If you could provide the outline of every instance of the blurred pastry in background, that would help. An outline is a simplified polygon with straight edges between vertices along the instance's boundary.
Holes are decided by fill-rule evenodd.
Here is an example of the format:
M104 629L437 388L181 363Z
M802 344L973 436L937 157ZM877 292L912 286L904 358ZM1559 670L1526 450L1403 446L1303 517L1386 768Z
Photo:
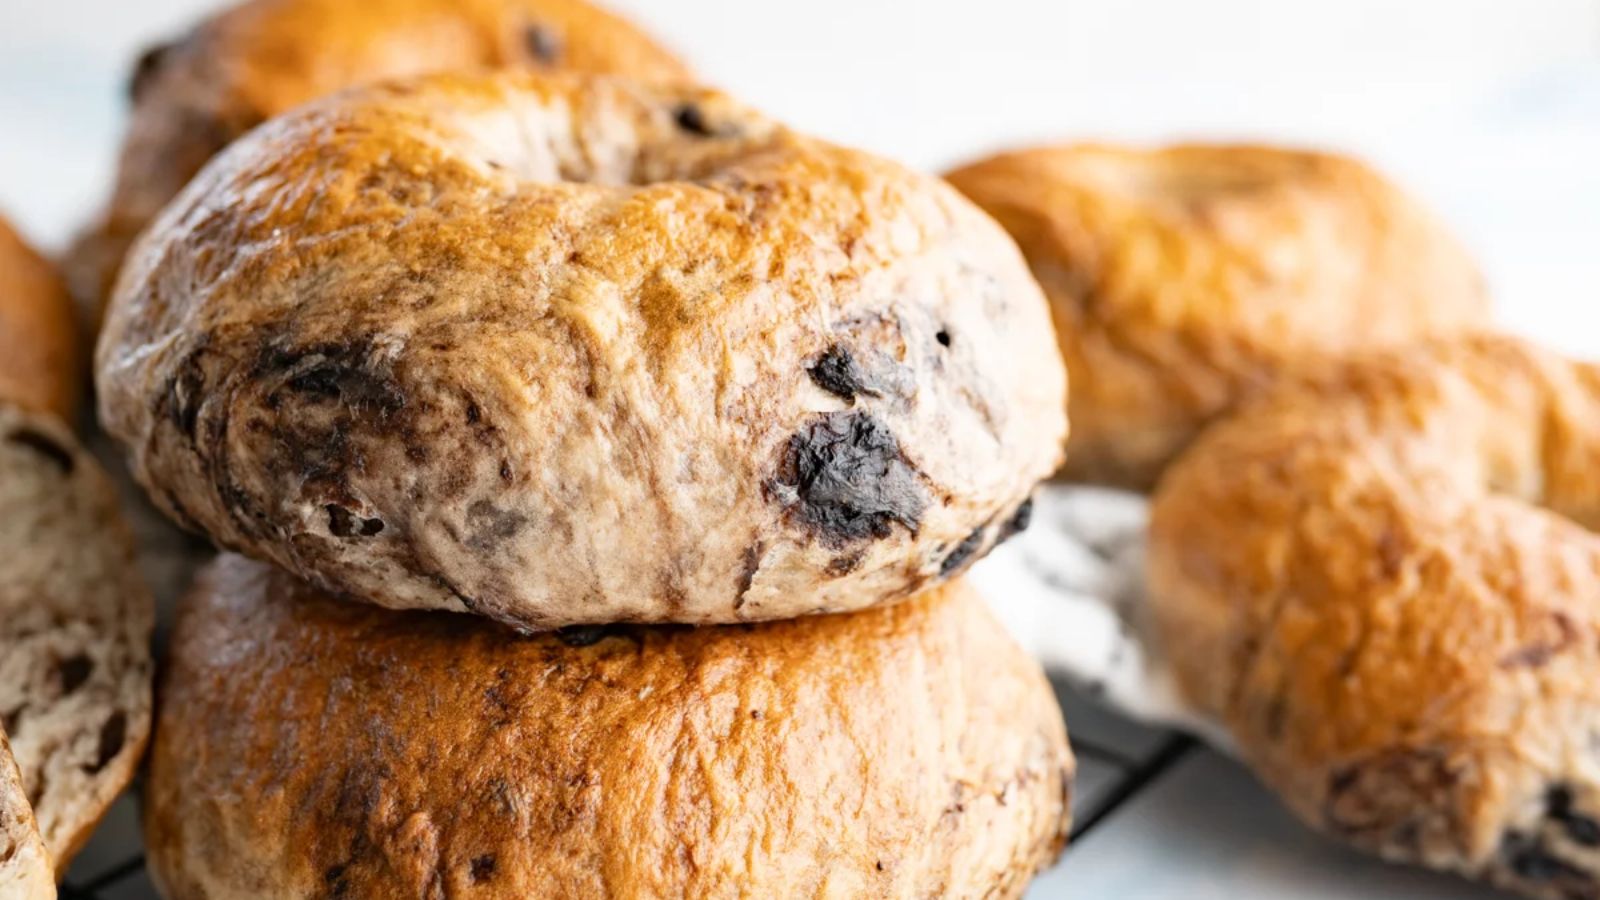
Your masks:
M1211 418L1305 357L1477 327L1488 319L1489 303L1476 266L1434 218L1377 173L1356 160L1329 154L1268 147L1189 144L1148 150L1101 145L1047 147L1001 154L951 171L947 179L1000 221L1018 242L1051 301L1058 340L1069 371L1072 426L1063 476L1070 480L1148 490L1168 463Z
M52 264L25 242L6 220L0 218L0 399L31 411L53 414L69 424L75 420L84 368L75 322L63 283Z
M580 71L650 79L676 79L687 74L685 67L668 51L626 20L580 0L250 0L212 15L176 41L151 48L137 61L129 85L132 108L110 199L99 218L78 237L66 255L65 270L71 291L92 332L97 325L127 248L147 223L218 150L265 120L308 101L351 86L420 73L513 67L536 71Z
M1156 641L1190 702L1227 729L1243 758L1310 826L1391 860L1449 870L1547 900L1595 896L1600 876L1600 544L1590 528L1600 521L1600 368L1571 362L1509 337L1477 337L1371 352L1308 370L1210 427L1164 476L1154 496L1148 553L1149 601Z

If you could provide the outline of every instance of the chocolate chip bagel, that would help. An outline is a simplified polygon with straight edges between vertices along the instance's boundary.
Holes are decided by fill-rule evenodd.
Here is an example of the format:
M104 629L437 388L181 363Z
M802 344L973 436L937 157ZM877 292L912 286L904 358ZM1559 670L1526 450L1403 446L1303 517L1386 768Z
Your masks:
M112 196L100 219L81 235L67 255L66 268L75 299L97 324L124 255L136 236L215 153L259 123L301 104L351 86L422 73L514 67L534 70L607 73L647 79L681 77L687 73L674 56L628 22L579 0L251 0L211 15L179 40L151 48L138 60L129 87L133 107Z
M0 402L13 403L32 411L51 413L70 423L75 416L82 379L83 362L73 316L60 278L49 262L27 244L5 220L0 219Z
M329 599L278 570L226 555L202 577L177 614L147 786L146 835L151 873L168 898L388 897L1015 897L1066 841L1072 760L1054 697L1039 668L1014 645L976 596L957 583L895 607L761 625L696 628L619 626L525 637L478 619L432 612L397 613Z
M1594 897L1600 886L1600 587L1600 540L1589 530L1600 518L1600 368L1573 363L1510 338L1485 337L1371 354L1318 371L1213 426L1171 467L1154 497L1148 567L1156 632L1193 703L1228 727L1245 758L1307 823L1386 858L1450 870L1540 898Z
M1144 490L1210 419L1306 356L1462 330L1485 323L1489 304L1473 263L1434 219L1367 166L1340 156L1267 147L1185 144L1150 150L1079 144L1006 153L957 169L946 177L1004 225L1018 241L1050 300L1071 383L1072 428L1063 475L1068 478Z
M271 122L225 151L164 212L131 255L97 353L102 421L129 449L136 474L167 512L226 546L276 563L322 586L391 607L471 610L529 630L605 622L741 622L853 609L905 596L953 575L1014 529L1032 487L1058 465L1065 428L1063 374L1044 301L1015 247L994 223L943 183L879 159L798 135L712 91L609 80L502 75L434 78L341 95Z

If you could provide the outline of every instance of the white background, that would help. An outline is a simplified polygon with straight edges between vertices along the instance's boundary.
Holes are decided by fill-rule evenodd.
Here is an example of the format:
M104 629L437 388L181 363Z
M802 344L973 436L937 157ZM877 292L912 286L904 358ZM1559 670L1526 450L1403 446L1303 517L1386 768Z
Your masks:
M1371 157L1438 209L1482 259L1506 326L1589 356L1600 351L1600 0L1147 0L1090 2L835 0L785 3L723 0L613 0L680 51L704 76L800 128L934 169L1009 143L1074 138L1153 140L1181 137L1278 139L1347 148ZM1077 849L1039 885L1038 895L1122 898L1314 898L1483 896L1451 880L1388 868L1337 850L1294 825L1245 775L1214 756L1198 755ZM0 206L38 239L57 247L102 197L120 126L125 68L141 45L177 33L208 3L201 0L0 0Z

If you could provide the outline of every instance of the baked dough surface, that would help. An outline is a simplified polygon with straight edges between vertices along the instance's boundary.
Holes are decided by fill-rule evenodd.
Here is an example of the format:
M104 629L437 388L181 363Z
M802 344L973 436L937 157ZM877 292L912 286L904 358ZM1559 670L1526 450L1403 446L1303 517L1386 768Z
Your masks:
M1311 372L1211 428L1170 469L1154 497L1148 563L1156 636L1195 705L1227 726L1251 766L1311 825L1386 857L1460 872L1541 898L1594 896L1600 876L1600 781L1593 724L1600 721L1600 539L1584 526L1600 523L1600 372L1507 337L1439 341L1360 357Z
M1037 665L1016 647L975 594L956 582L894 607L750 626L590 628L524 637L475 617L386 610L327 598L271 567L226 555L203 575L177 616L148 783L145 828L152 875L172 900L274 897L1015 897L1066 842L1072 760L1055 698Z
M1058 465L1065 428L1064 376L1044 301L1014 245L989 218L938 181L885 161L798 135L710 90L620 81L507 75L432 79L342 95L275 121L230 148L158 219L130 259L98 351L101 421L129 448L135 473L174 519L327 587L391 607L471 610L530 630L615 621L738 622L853 609L902 597L953 575L1011 532L1033 486Z
M1017 240L1050 300L1061 349L1071 376L1071 429L1064 472L1066 478L1144 490L1210 419L1308 357L1458 331L1486 323L1489 303L1474 263L1432 217L1373 170L1347 157L1269 147L1190 144L1149 150L1100 145L1070 145L1004 153L950 172L947 179L999 220Z

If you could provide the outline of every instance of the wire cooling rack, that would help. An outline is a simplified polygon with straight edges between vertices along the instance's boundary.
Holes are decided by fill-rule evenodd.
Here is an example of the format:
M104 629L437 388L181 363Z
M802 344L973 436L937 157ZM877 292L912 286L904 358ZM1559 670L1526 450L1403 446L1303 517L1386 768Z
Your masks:
M1073 839L1065 853L1070 855L1079 839L1114 818L1129 803L1193 749L1193 741L1176 733L1139 726L1102 709L1065 686L1057 688L1068 721L1078 765L1074 797ZM61 892L62 900L156 900L158 896L146 870L139 825L138 802L134 791L118 800L88 845L73 864ZM1056 894L1037 889L1029 895L1030 900L1055 900Z

